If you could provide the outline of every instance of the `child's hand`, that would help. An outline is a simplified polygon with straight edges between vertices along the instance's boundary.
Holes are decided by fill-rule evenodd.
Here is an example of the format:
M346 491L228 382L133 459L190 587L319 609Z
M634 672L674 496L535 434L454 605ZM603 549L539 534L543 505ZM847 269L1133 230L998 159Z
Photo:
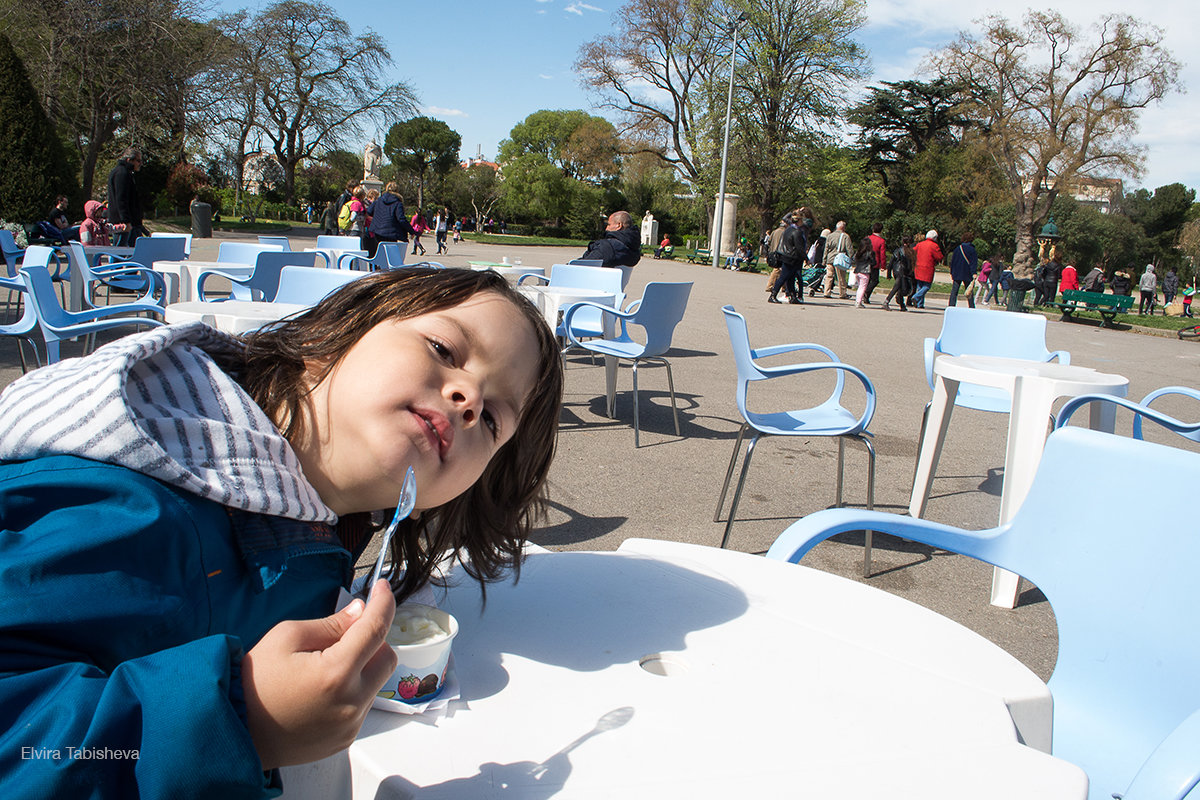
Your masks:
M242 673L249 730L264 770L318 760L348 747L356 736L375 695L396 667L396 656L385 640L395 614L395 601L386 580L378 582L365 608L357 598L341 611L323 619L283 622L273 627L243 658Z

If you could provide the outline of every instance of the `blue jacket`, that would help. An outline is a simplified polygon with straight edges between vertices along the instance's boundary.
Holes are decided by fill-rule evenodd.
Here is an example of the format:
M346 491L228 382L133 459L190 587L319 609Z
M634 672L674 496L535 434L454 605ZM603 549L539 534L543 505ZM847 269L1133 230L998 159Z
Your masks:
M0 756L0 781L6 798L258 798L278 793L278 773L264 775L246 726L240 671L242 654L280 620L317 618L332 612L339 586L349 585L353 561L327 523L304 522L231 509L123 467L66 455L0 463Z
M604 267L627 266L633 267L639 262L641 253L639 230L632 228L623 228L615 231L607 231L604 238L590 242L588 248L580 258L591 260L601 260Z
M403 204L398 196L389 192L385 192L373 202L367 212L372 217L369 232L382 241L408 241L408 236L413 230L405 215Z
M962 282L968 282L973 279L978 269L976 248L969 242L963 242L952 251L950 269L952 280Z

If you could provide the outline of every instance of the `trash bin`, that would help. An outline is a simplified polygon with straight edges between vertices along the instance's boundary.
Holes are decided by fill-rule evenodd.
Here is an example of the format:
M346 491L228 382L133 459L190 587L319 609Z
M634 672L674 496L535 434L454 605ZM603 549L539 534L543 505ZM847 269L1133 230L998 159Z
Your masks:
M207 202L195 201L190 204L192 234L194 238L212 238L212 206Z
M1008 298L1007 310L1011 312L1023 312L1026 310L1023 304L1026 293L1035 286L1034 282L1029 279L1017 279L1012 282Z

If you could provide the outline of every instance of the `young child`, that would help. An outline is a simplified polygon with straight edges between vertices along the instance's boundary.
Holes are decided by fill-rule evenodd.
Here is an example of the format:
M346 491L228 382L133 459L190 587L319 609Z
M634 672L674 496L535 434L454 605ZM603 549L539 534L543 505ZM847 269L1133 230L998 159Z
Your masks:
M107 230L107 223L104 209L102 204L93 200L89 200L84 204L85 218L80 227L80 240L82 244L87 245L105 246L110 244L110 237Z
M426 582L443 556L469 558L468 573L483 583L518 568L525 539L543 502L562 393L561 361L553 335L532 306L492 272L412 269L380 272L351 283L312 309L269 330L235 339L198 323L164 327L116 341L88 356L37 370L11 384L0 397L0 536L0 708L4 709L6 747L0 748L0 779L11 797L112 796L211 797L256 796L278 789L278 767L320 759L349 745L396 660L385 640L395 605ZM370 538L372 512L394 508L408 466L416 470L418 512L400 526L391 551L403 572L336 614L333 605Z
M1191 309L1192 300L1196 291L1195 282L1190 286L1185 288L1183 292L1182 302L1183 304L1183 316L1188 317L1193 317Z

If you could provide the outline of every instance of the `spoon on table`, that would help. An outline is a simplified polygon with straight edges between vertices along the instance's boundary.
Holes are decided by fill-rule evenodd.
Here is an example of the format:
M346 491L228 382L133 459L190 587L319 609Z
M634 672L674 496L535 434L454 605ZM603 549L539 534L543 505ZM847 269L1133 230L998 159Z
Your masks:
M410 465L407 470L402 486L396 510L394 515L384 534L379 555L370 577L362 591L362 596L364 600L368 599L372 588L379 579L390 542L400 522L408 517L412 512L415 506L416 494L416 485L414 471Z

